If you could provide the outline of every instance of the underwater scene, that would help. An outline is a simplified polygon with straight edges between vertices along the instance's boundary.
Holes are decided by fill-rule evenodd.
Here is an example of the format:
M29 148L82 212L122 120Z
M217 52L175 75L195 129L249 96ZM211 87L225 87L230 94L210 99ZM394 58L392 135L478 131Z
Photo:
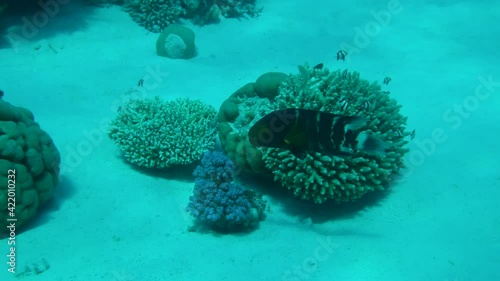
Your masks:
M281 0L0 0L0 280L93 281L334 281L500 281L500 64L500 1L440 0L329 1Z

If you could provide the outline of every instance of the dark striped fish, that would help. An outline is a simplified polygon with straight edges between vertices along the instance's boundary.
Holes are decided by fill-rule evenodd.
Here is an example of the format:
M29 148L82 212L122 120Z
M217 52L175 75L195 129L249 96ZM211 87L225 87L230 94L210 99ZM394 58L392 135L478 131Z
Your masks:
M272 112L268 114L256 122L250 129L248 135L250 143L255 146L260 147L281 148L290 150L297 157L302 158L309 152L321 152L326 154L349 155L358 151L362 151L373 154L384 154L388 146L385 142L375 137L370 135L362 130L369 120L359 116L349 116L339 115L313 110L289 108Z

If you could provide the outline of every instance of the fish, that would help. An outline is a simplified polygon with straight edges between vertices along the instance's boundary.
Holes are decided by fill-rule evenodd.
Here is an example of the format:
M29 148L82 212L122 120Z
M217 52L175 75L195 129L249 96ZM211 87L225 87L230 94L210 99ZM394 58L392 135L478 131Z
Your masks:
M256 147L279 148L288 150L295 156L302 159L310 152L318 152L328 154L343 156L347 156L352 155L358 151L362 151L370 154L383 156L389 147L387 143L363 130L366 126L369 120L360 116L353 116L339 115L315 110L292 108L277 110L266 115L253 124L249 130L248 135L249 142Z
M344 111L348 109L349 105L349 101L348 103L347 99L343 98L345 99L341 99L339 102L339 104L342 110L344 110Z
M369 109L371 105L372 104L368 101L364 101L366 102L363 102L363 104L361 104L358 108L359 111L364 111Z
M4 93L1 89L0 91L0 97L1 99L4 95Z
M414 129L410 134L410 139L413 140L414 139L416 134L416 130Z
M347 69L345 69L342 73L342 77L343 79L347 79L349 74Z
M317 64L317 65L313 67L313 69L318 70L319 70L323 69L324 65L323 63L321 63Z
M348 53L347 52L343 50L339 50L337 53L337 60L340 60L345 61L345 57L346 57Z

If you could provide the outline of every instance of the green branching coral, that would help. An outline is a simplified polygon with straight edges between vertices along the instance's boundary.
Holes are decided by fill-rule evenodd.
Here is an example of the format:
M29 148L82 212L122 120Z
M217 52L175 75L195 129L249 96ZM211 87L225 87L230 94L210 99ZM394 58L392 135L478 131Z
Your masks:
M219 134L223 147L233 161L245 170L263 173L273 173L275 181L293 191L296 197L320 203L330 200L337 202L352 201L371 191L384 188L403 165L403 157L407 150L405 137L409 135L405 130L406 118L399 113L400 105L386 93L381 91L379 83L371 83L360 78L359 73L345 70L330 71L326 69L312 69L307 66L299 66L299 74L287 76L279 73L266 73L254 82L240 89L224 102L219 113ZM310 109L342 115L358 115L366 117L369 121L363 130L389 144L390 148L384 157L372 155L359 151L350 156L325 155L319 152L309 152L304 159L296 158L289 150L270 148L256 148L251 146L245 135L253 124L263 116L275 110L287 108L295 108Z
M405 131L406 118L399 113L400 105L387 94L382 92L379 84L369 82L360 78L359 73L339 70L331 72L327 69L319 70L306 67L299 67L300 73L289 78L281 85L279 94L274 101L275 109L294 108L311 109L343 115L359 115L365 117L369 120L366 131L388 143L390 147L386 155L381 157L360 152L348 157L343 157L318 153L309 153L305 159L296 158L289 151L276 149L266 149L263 157L266 168L273 172L276 180L289 189L298 197L320 203L330 199L339 202L355 200L370 191L381 189L389 183L392 177L403 165L403 157L407 150L403 147L407 142L404 137L410 134Z
M181 98L171 101L162 101L159 97L148 99L138 99L130 100L123 108L112 122L109 131L109 136L117 145L123 153L126 160L136 165L151 168L162 168L193 163L201 158L204 152L213 148L215 143L216 127L215 116L216 112L213 107L197 100L181 99Z
M139 25L143 26L148 30L152 32L159 33L169 24L177 22L179 18L184 12L183 8L181 6L181 0L125 0L125 8L129 13L134 21L136 21Z

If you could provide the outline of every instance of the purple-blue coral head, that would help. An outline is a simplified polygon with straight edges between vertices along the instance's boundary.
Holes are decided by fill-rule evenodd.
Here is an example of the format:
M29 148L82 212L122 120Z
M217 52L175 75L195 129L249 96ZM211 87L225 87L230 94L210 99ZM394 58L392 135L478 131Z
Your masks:
M266 204L262 199L256 199L253 193L248 191L242 186L238 184L227 182L217 185L213 181L202 179L198 179L195 184L194 193L190 198L190 201L187 207L187 211L197 220L211 226L226 230L241 228L241 229L254 227L264 218L263 211ZM260 204L255 203L260 200Z
M215 151L207 151L203 156L201 160L201 164L195 169L193 175L198 179L204 179L213 181L218 184L225 182L231 182L233 179L233 174L235 166L234 164L224 153Z

